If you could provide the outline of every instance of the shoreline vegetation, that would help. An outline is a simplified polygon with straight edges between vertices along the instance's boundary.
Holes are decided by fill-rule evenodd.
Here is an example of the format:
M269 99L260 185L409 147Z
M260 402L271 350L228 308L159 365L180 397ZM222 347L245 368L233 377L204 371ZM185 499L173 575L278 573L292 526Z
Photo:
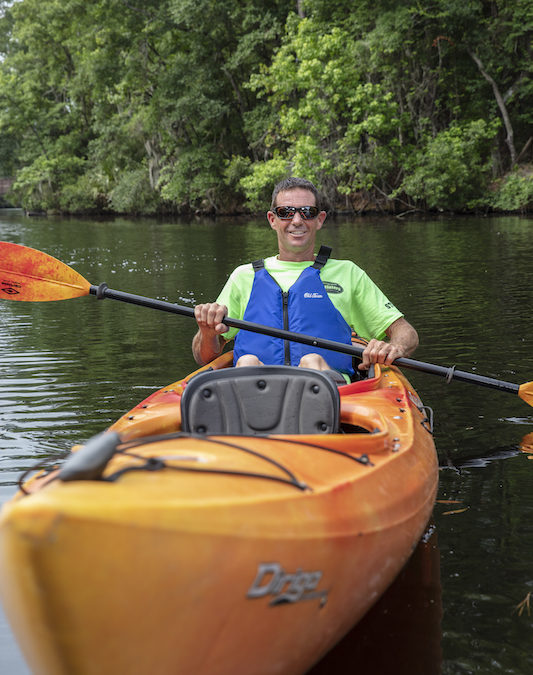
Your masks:
M334 5L326 0L250 0L244 4L228 0L42 0L0 0L0 175L14 179L11 189L0 197L0 206L18 205L29 214L182 216L191 215L226 216L263 214L275 182L288 175L300 175L315 182L324 196L327 210L334 214L407 216L440 213L533 213L533 4L522 0L441 0L395 3L385 0L338 0Z

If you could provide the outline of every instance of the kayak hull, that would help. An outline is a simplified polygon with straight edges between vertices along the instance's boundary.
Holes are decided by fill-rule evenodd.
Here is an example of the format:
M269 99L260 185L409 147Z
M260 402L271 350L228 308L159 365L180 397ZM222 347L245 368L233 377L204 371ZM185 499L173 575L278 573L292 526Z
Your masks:
M397 575L415 547L431 514L437 486L437 460L425 413L414 390L395 368L380 371L374 380L341 396L341 419L359 433L263 437L226 436L199 438L179 433L179 417L168 397L180 396L186 382L175 383L146 400L113 426L126 441L125 449L106 465L102 480L58 481L55 476L40 476L28 484L29 496L18 496L3 509L0 525L0 588L5 609L33 673L187 673L221 675L228 673L304 673L366 613ZM162 429L171 436L150 436L145 429Z

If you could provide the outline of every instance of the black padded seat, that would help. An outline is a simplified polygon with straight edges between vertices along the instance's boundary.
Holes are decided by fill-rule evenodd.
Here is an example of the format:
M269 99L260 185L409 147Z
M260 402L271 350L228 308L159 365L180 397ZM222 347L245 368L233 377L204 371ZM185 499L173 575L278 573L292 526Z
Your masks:
M191 379L184 390L181 403L182 431L206 434L262 435L273 434L320 434L337 433L339 426L340 396L332 378L316 370L284 366L261 366L232 368L202 372Z

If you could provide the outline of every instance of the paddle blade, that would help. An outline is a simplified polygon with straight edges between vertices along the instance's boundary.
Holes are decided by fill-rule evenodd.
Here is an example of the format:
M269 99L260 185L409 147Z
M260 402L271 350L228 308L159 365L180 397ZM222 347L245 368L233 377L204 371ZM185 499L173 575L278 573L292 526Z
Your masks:
M27 247L6 242L0 242L0 298L21 301L51 301L68 299L88 295L90 287L90 283L74 270L55 258L40 251Z
M528 382L520 385L518 393L519 397L526 401L529 405L533 407L533 382Z

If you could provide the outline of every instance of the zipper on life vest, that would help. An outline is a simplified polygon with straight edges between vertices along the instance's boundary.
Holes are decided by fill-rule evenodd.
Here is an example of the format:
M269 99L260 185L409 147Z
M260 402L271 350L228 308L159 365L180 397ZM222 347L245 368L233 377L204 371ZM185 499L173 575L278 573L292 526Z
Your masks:
M285 330L289 330L289 317L288 308L289 292L282 291L282 299L283 321L283 326ZM290 344L288 340L284 340L284 365L291 365L290 348Z

